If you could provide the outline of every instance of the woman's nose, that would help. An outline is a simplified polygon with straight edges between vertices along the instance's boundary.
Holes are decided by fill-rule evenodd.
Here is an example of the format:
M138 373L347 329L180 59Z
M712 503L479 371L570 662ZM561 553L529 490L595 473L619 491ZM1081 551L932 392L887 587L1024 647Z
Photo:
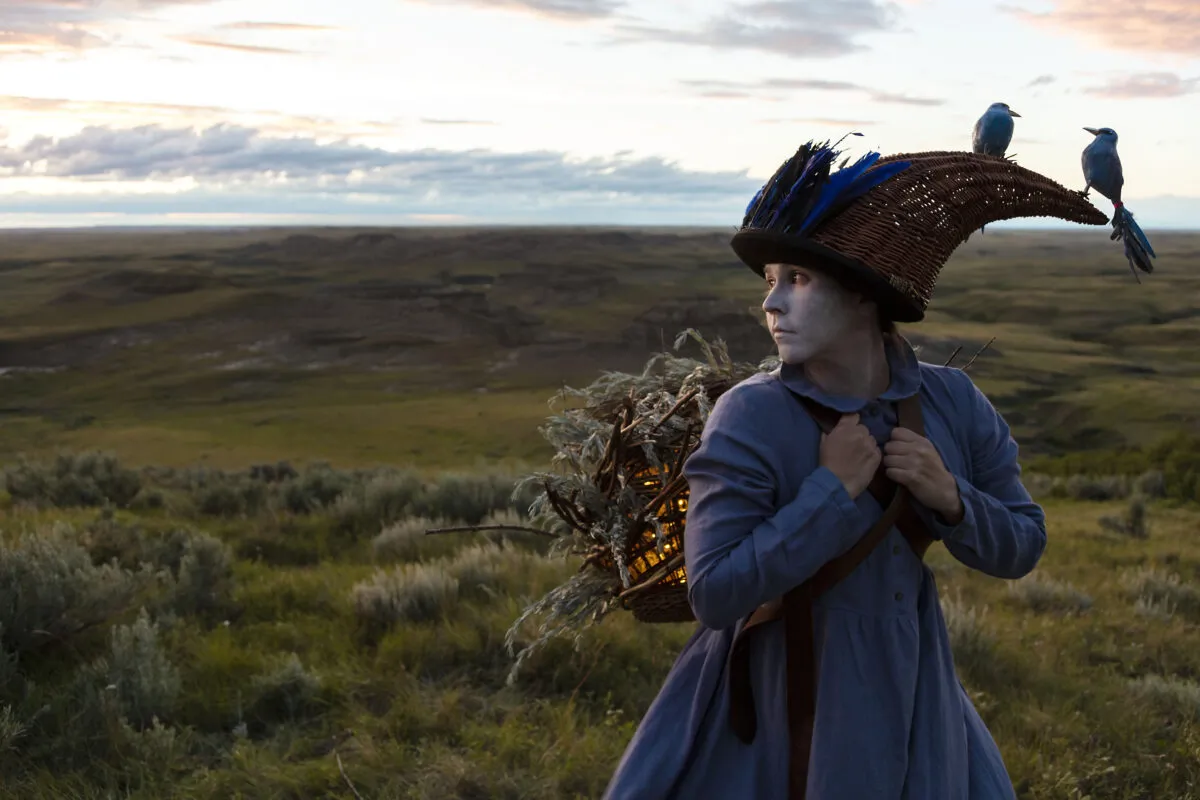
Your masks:
M763 312L768 313L783 314L787 312L779 292L773 289L766 296L762 304Z

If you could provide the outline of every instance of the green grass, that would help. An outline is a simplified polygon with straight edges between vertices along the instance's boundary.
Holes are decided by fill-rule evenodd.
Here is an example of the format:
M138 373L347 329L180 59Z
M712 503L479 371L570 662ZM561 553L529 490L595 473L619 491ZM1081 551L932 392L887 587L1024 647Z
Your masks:
M597 797L689 633L691 625L645 625L620 612L584 633L577 647L560 638L533 656L511 687L505 681L511 663L503 647L505 631L526 604L574 571L574 562L545 557L538 541L514 542L494 571L461 572L465 551L483 541L479 535L419 536L398 556L378 557L367 534L343 532L331 512L299 518L276 510L246 519L221 519L168 510L118 513L117 543L127 526L140 523L152 538L178 526L210 530L237 552L230 583L211 613L160 617L159 649L180 675L180 692L162 711L162 731L115 733L114 747L79 750L88 731L67 726L56 733L33 722L0 757L4 797L181 798L353 796L336 763L340 757L350 783L366 798ZM1200 511L1161 503L1150 506L1148 539L1135 539L1108 532L1099 519L1123 512L1123 501L1089 503L1047 498L1049 546L1033 578L1009 583L969 571L936 545L927 557L947 610L959 673L996 738L1022 799L1186 797L1200 774L1200 672ZM355 585L406 563L423 575L460 575L458 596L439 600L431 618L370 629L355 609ZM65 692L74 671L104 655L108 638L98 632L77 637L52 657L34 653L21 663L50 692ZM37 531L60 519L85 532L101 524L95 510L9 508L5 527ZM275 535L321 555L307 566L267 561L252 543ZM21 703L10 686L0 692L19 720L33 719L35 702ZM129 623L136 610L132 607L111 623ZM461 576L483 577L486 591Z
M583 385L607 369L638 370L652 350L688 325L727 339L737 357L756 361L770 346L753 312L761 287L729 255L725 233L512 231L396 231L397 241L374 248L289 240L297 231L5 234L0 270L0 366L62 368L2 376L0 445L11 457L101 448L148 470L129 509L30 508L0 494L0 560L22 564L19 533L50 537L57 525L96 562L149 563L156 571L109 582L146 580L110 610L99 596L79 602L76 615L112 611L91 628L22 652L14 668L0 663L0 797L25 798L412 798L596 798L692 628L640 624L624 613L535 654L512 687L503 636L525 605L576 571L578 561L550 559L542 537L514 537L505 556L475 549L493 540L482 534L421 535L422 528L474 512L550 454L538 431L561 384ZM1034 579L1008 583L968 571L936 545L929 555L951 627L958 671L1000 746L1022 800L1200 797L1200 592L1200 516L1194 494L1200 369L1194 338L1200 327L1200 252L1192 235L1155 235L1159 268L1138 287L1104 233L1023 235L990 232L967 241L946 269L926 322L909 331L971 352L996 336L971 373L1015 427L1024 455L1057 494L1117 491L1080 473L1138 475L1164 469L1166 498L1149 503L1149 538L1124 537L1100 519L1127 513L1127 498L1092 503L1044 494L1051 540ZM229 471L283 460L353 468L402 464L413 473L381 478L311 472L268 484ZM138 654L143 678L116 680L112 632L134 624L143 605L158 625L157 644ZM405 603L375 607L367 585L379 570L409 569ZM196 291L152 295L128 287L172 271L202 276ZM142 729L105 692L153 705L162 726ZM214 542L227 548L228 572L202 559L183 568L180 547L214 558ZM497 283L455 295L454 276L492 274ZM403 294L415 281L429 281L452 294ZM57 489L70 498L87 488L74 472ZM178 693L172 693L155 651L179 674ZM445 470L506 477L454 483ZM326 240L345 240L362 230L323 230ZM314 502L304 514L289 507L299 496ZM1166 437L1174 446L1128 451ZM384 625L382 613L414 615ZM6 618L0 642L20 625Z
M733 258L724 233L572 230L389 231L397 239L372 246L352 243L358 229L268 230L238 232L3 234L7 261L0 262L0 366L59 368L5 375L0 444L12 451L44 456L61 447L107 446L133 462L240 464L279 451L348 465L410 460L424 469L460 466L477 454L522 461L545 456L536 427L548 400L563 383L581 385L606 369L634 370L685 326L728 340L735 357L754 361L770 353L770 341L754 311L762 296L757 279ZM970 238L945 267L926 320L908 330L917 335L964 346L963 360L994 336L996 341L971 369L1002 412L1012 417L1026 454L1056 454L1112 443L1147 443L1178 429L1200 431L1200 351L1194 345L1200 326L1200 254L1194 234L1156 233L1157 267L1140 285L1133 282L1118 246L1097 230L1062 233L990 232ZM491 286L460 286L453 281L464 275L491 275ZM327 433L332 419L343 434Z

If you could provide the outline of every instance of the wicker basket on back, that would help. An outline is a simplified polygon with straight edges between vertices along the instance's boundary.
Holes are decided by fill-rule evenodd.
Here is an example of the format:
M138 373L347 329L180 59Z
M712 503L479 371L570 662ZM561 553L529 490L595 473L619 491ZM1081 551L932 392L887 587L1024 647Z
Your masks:
M695 620L687 599L683 540L689 490L681 468L698 444L707 416L719 396L743 379L774 364L769 360L757 365L732 362L722 341L710 344L691 329L680 335L677 346L688 336L698 341L706 356L704 362L663 353L653 357L640 375L609 373L583 390L564 390L584 404L553 417L541 431L557 449L560 472L531 475L543 491L533 514L549 522L549 528L572 542L574 551L584 557L580 572L608 586L591 599L605 611L618 607L631 611L642 622L684 622Z

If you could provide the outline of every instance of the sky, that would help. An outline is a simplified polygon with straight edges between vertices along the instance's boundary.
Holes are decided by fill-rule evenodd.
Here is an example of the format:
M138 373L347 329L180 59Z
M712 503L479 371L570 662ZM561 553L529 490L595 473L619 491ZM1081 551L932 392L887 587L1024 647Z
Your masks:
M1080 153L1092 138L1083 126L1115 128L1125 169L1125 202L1145 229L1200 227L1200 0L756 0L232 0L0 0L0 227L95 225L412 224L615 224L736 226L757 188L803 141L847 138L847 155L970 148L973 123L991 102L1004 101L1021 114L1009 152L1022 164L1073 188L1083 188ZM1108 214L1112 206L1093 193L1093 201Z

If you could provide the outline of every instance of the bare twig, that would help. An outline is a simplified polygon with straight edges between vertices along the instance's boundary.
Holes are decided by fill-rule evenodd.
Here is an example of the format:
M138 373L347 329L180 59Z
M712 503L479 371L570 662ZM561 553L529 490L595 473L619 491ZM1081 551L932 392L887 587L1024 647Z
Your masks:
M700 387L695 387L678 399L675 403L651 429L652 433L662 426L668 419L681 409L684 405L695 397L700 392Z
M365 800L358 791L350 779L346 772L339 753L335 751L334 755L342 778L354 796L358 800Z
M632 595L647 589L683 565L685 558L685 553L681 551L664 562L655 570L643 579L636 585L622 591L618 596L618 600L623 600Z
M680 475L688 453L688 446L696 423L692 420L689 424L685 432L680 448L679 456L673 470L672 475Z
M949 367L957 357L962 349L961 345L955 349L945 363L944 366Z
M996 337L992 337L986 344L977 351L963 368L964 371L968 370L975 361L977 357L981 354L994 342Z
M468 532L498 530L509 530L535 533L557 539L557 535L549 531L526 526L497 524L489 524L487 525L468 525L426 529L424 534L428 535L455 532Z
M647 513L653 513L656 508L672 496L684 483L684 476L680 474L676 474L650 503L647 503L644 509Z

